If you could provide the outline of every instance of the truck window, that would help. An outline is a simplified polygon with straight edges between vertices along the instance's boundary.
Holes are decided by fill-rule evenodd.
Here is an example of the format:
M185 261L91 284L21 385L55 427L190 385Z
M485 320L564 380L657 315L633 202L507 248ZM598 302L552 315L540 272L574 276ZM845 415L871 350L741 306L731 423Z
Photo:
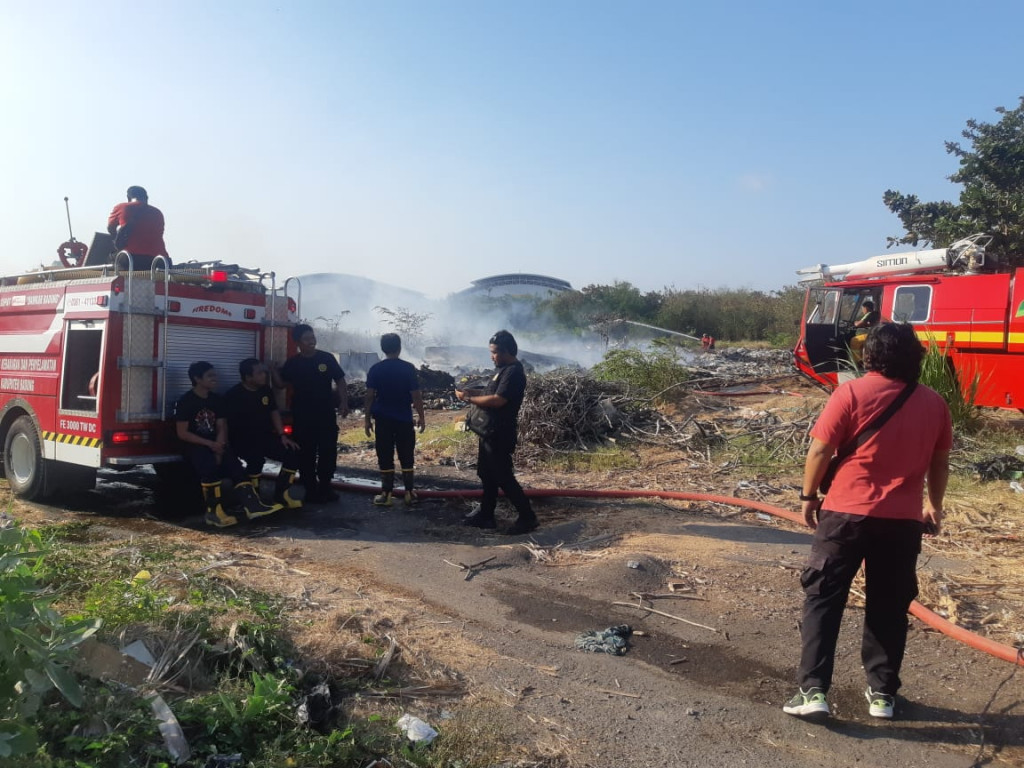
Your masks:
M895 289L892 318L896 322L921 323L926 322L930 314L930 308L932 293L932 286L900 286Z
M96 413L97 409L99 380L96 376L100 370L100 366L103 332L102 324L96 324L86 321L69 322L65 338L61 401L61 409Z
M815 304L808 317L807 324L830 325L835 323L839 302L839 292L834 290L826 291L812 291L812 299Z

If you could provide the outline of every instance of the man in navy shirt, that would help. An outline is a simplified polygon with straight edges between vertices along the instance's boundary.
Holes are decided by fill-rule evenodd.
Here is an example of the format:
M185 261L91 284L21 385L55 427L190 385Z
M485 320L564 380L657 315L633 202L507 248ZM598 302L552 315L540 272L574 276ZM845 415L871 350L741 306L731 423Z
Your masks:
M405 505L411 505L417 500L413 489L414 475L415 425L422 434L425 427L424 407L416 370L411 363L401 360L401 339L396 333L382 335L380 345L386 359L371 366L366 377L365 432L368 438L375 431L375 445L381 477L381 494L375 497L374 504L381 506L391 506L395 475L394 457L397 450L403 480ZM413 407L419 421L414 425Z
M295 439L300 447L300 476L306 491L305 501L313 503L337 501L339 497L331 485L337 464L338 414L343 418L348 415L348 399L344 372L332 354L316 349L317 340L313 328L305 323L293 327L292 336L300 352L286 361L279 371L280 377L284 382L292 385L293 391L291 406Z

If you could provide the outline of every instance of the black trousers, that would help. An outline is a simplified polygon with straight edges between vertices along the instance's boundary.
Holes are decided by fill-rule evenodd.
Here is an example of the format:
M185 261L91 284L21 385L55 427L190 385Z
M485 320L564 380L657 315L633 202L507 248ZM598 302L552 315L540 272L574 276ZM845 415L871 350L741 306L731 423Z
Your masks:
M802 630L802 651L798 680L801 688L818 687L827 691L831 684L837 639L852 580L864 562L866 603L861 648L861 658L868 682L873 691L894 695L901 685L899 674L904 656L908 627L907 610L917 594L916 562L921 546L923 524L919 521L874 518L822 510L808 564L800 577L805 595Z
M414 456L416 440L415 431L413 422L400 421L384 417L374 417L375 447L379 469L383 472L393 472L395 468L394 458L397 451L400 469L411 470L414 466Z
M201 483L215 483L228 477L235 484L249 480L242 466L230 448L225 449L219 462L214 451L205 446L188 444L183 451L184 455L198 475Z
M317 418L294 416L294 440L300 445L299 472L303 484L309 491L318 486L324 487L330 484L337 466L337 458L338 454L337 443L339 431L335 411Z
M528 498L514 475L513 455L516 445L516 436L498 433L489 437L479 439L477 472L482 482L482 493L480 514L484 516L493 516L497 503L499 488L505 495L521 517L529 519L535 518Z
M234 446L239 459L245 464L246 474L251 475L262 474L266 458L268 458L281 462L283 469L292 470L298 469L300 464L299 451L287 448L281 443L281 438L273 435L267 435L255 440L247 440L244 445L240 444Z

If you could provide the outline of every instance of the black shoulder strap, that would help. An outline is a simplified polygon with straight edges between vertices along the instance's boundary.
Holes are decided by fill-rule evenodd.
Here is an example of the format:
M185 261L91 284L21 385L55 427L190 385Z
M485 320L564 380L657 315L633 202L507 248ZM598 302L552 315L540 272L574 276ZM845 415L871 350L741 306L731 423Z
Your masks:
M836 454L837 461L841 461L851 455L883 426L900 408L909 398L917 386L917 381L907 385L885 409L851 440L839 449Z

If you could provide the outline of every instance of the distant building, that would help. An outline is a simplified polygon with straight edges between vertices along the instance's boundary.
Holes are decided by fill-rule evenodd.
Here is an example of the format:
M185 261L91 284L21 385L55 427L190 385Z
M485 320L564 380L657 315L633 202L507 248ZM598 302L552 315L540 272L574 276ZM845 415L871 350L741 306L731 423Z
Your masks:
M548 297L555 294L574 290L569 282L555 278L536 274L515 273L492 276L472 281L471 287L457 293L456 296L470 298L476 297L531 296Z

